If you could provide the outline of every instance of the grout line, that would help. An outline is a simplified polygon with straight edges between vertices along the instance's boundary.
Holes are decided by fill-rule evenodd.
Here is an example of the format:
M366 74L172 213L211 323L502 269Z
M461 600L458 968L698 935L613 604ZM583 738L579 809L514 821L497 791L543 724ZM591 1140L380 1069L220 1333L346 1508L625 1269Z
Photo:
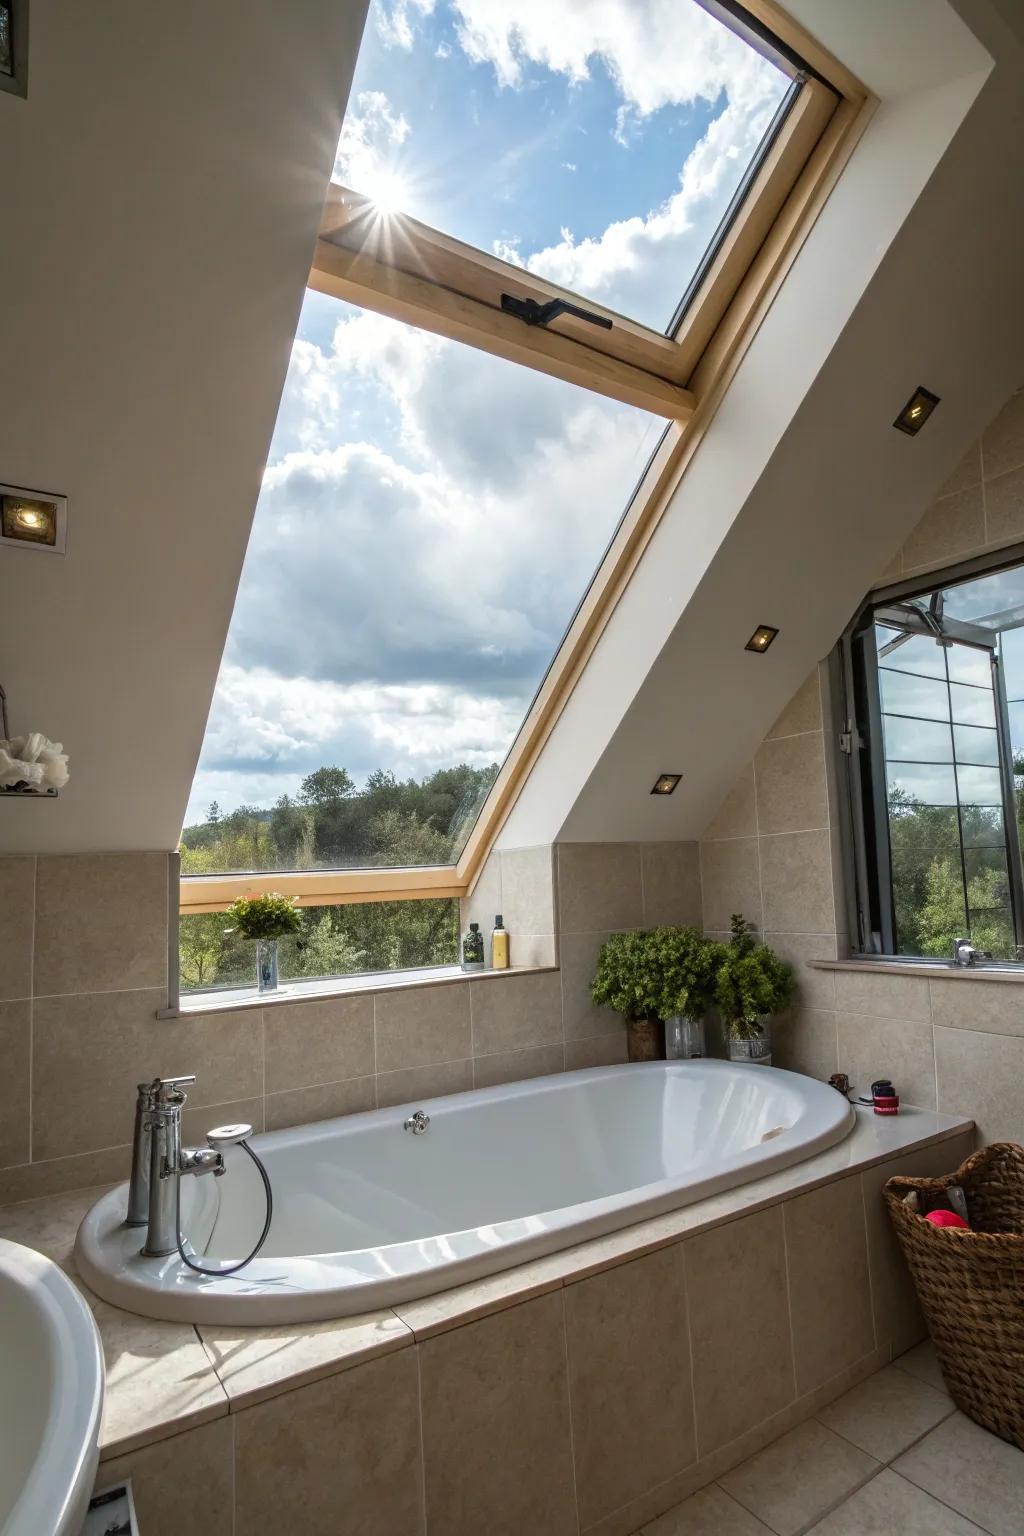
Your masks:
M756 751L751 761L751 769L754 795L755 845L757 860L758 885L760 909L760 914L757 926L759 933L763 936L765 929L765 910L760 843L761 839L756 764Z
M692 1311L690 1303L687 1270L687 1260L686 1243L684 1239L679 1245L680 1251L680 1267L682 1271L682 1283L687 1322L687 1343L689 1364L693 1423L694 1463L700 1461L700 1446L698 1413L696 1396L695 1367L692 1333Z
M788 1237L785 1204L785 1200L781 1204L781 1215L786 1283L787 1315L789 1324L791 1363L794 1396L792 1401L797 1402L801 1396L797 1380L795 1356L795 1331L793 1326L791 1284L788 1245Z
M575 1435L568 1342L568 1335L565 1296L565 1285L564 1279L554 1293L558 1296L561 1313L563 1341L563 1359L566 1377L566 1383L570 1448L570 1460L572 1475L573 1506L575 1511L577 1536L582 1527L576 1467Z
M236 1536L237 1530L237 1433L238 1425L237 1414L230 1414L229 1419L231 1427L231 1535Z
M35 957L37 922L38 874L38 856L32 856L32 876L31 917L29 955L29 1019L28 1042L29 1051L28 1070L28 1106L27 1111L28 1127L28 1161L30 1165L33 1160L34 1122L34 1064L35 1042L34 998L35 976Z
M874 1282L872 1272L871 1254L872 1248L867 1217L867 1205L865 1195L863 1173L861 1172L858 1177L862 1214L869 1299L871 1309L873 1334L876 1351L880 1346L879 1331ZM892 1340L888 1345L891 1359Z
M428 1529L426 1478L426 1466L422 1372L422 1362L420 1344L414 1330L409 1329L413 1336L411 1347L415 1352L417 1371L417 1397L420 1456L420 1483L422 1528L425 1534Z

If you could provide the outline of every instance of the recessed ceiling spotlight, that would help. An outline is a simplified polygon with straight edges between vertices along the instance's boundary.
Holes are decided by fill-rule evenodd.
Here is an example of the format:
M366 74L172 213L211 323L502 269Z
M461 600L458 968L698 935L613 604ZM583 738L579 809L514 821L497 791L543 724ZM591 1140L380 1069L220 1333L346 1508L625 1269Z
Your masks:
M682 778L682 773L665 773L659 775L650 792L653 795L671 795Z
M940 398L923 387L918 388L893 422L895 428L909 435L916 435L940 402Z
M746 644L745 649L756 653L765 653L779 633L778 628L767 625L759 625Z
M34 549L45 552L64 554L66 545L67 498L36 491L25 491L13 486L0 485L0 546L8 545Z

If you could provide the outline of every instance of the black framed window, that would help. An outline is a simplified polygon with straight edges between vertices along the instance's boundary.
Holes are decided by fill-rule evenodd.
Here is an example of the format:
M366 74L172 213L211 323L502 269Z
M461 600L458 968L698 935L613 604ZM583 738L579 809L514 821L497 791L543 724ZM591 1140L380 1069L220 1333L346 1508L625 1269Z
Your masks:
M23 96L27 95L28 49L28 0L0 0L0 90Z
M918 958L951 959L955 940L966 938L994 964L1024 963L1024 879L1021 862L1021 827L1024 820L1024 548L888 588L867 601L840 644L842 726L851 861L850 898L861 952Z

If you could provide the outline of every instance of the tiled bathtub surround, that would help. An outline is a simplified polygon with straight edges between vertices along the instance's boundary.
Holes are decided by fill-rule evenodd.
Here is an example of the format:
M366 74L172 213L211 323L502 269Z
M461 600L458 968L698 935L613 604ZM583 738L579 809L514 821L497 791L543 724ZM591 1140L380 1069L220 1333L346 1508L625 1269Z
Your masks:
M943 1139L855 1172L857 1136L810 1162L716 1198L457 1290L373 1314L292 1329L233 1329L148 1322L97 1303L109 1377L98 1484L131 1474L145 1536L174 1536L200 1519L241 1536L262 1536L299 1526L307 1536L477 1536L484 1530L515 1536L626 1536L808 1419L923 1336L921 1322L881 1206L880 1187L893 1171L938 1172L957 1165L973 1141L970 1131L945 1131ZM93 1197L80 1193L0 1210L0 1234L37 1245L68 1266L76 1222ZM893 1132L911 1142L916 1136L909 1116Z
M625 1060L625 1035L620 1018L590 1006L588 988L604 924L633 928L647 923L700 921L696 844L629 845L560 849L558 910L552 849L511 850L500 854L500 907L494 883L482 898L510 924L514 963L551 961L559 916L563 923L563 969L504 973L360 993L156 1019L167 1000L168 857L162 854L0 858L0 1042L6 1067L0 1081L0 1201L23 1199L125 1176L136 1083L151 1076L196 1072L184 1126L192 1139L220 1120L244 1120L267 1129L563 1070ZM519 922L542 932L520 934Z

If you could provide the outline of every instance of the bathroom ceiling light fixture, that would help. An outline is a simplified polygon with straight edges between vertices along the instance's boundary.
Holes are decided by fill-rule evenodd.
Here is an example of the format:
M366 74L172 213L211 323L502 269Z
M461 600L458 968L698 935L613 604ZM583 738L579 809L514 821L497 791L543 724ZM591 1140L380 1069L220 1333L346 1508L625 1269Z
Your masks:
M658 776L650 792L653 795L671 795L674 791L683 776L681 773L663 773Z
M939 397L920 385L892 423L895 428L908 435L915 435L926 422L940 401Z
M67 503L66 498L39 491L32 491L0 484L0 545L15 546L64 555L66 547Z
M745 645L745 650L757 653L765 653L779 633L779 629L769 625L759 625Z

